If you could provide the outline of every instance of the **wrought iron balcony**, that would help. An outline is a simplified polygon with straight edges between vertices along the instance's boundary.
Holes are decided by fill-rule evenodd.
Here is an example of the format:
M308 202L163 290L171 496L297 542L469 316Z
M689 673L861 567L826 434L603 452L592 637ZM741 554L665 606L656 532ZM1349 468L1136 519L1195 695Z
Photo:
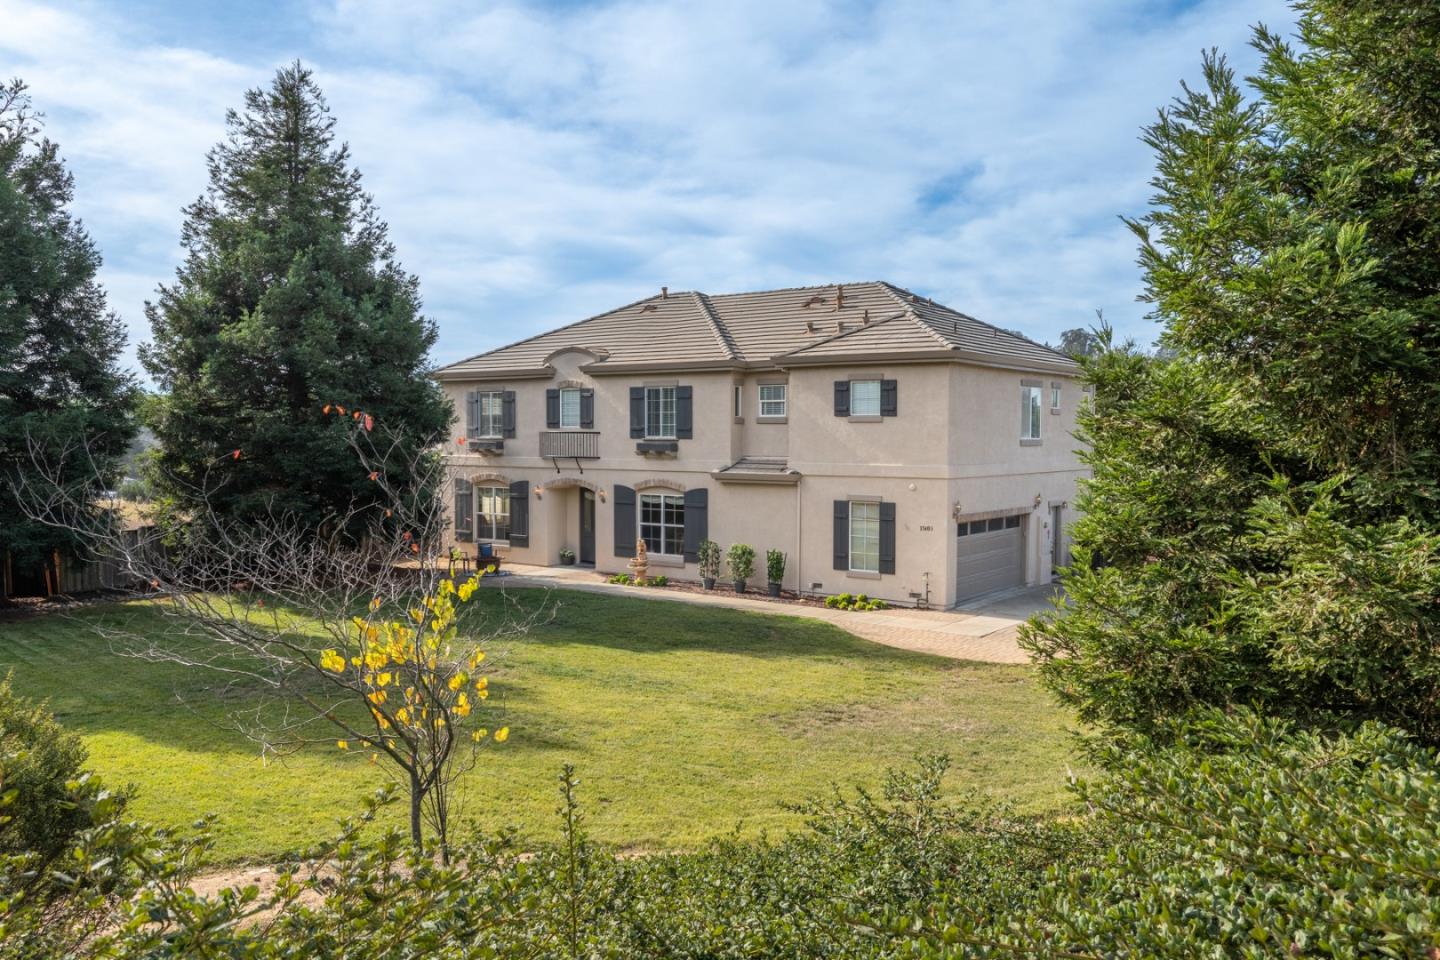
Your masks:
M560 430L540 432L540 457L552 459L596 459L600 458L599 447L599 431Z

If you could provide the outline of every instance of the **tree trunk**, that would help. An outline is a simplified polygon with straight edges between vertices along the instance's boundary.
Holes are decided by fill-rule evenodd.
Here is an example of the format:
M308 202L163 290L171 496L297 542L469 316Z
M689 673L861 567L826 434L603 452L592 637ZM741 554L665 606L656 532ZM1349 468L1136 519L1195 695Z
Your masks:
M410 774L410 824L412 841L417 849L421 847L423 842L422 831L422 804L423 796L418 773L412 770Z

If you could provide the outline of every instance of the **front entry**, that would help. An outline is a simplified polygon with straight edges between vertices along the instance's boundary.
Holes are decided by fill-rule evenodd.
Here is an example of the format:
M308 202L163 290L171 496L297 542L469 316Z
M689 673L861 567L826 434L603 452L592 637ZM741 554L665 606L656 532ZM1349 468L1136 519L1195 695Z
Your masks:
M596 519L595 495L593 490L580 488L580 516L579 520L580 530L579 563L593 565L595 561L595 541Z

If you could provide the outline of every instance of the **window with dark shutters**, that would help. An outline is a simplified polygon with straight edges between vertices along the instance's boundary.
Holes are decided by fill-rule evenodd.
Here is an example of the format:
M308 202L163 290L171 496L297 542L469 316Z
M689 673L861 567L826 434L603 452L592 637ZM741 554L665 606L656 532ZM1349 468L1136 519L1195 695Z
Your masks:
M502 395L502 429L503 437L508 439L516 437L516 396L514 391L504 391Z
M617 557L634 557L637 534L636 511L636 494L634 489L623 485L615 485L612 490L614 529L614 552Z
M468 480L461 478L456 478L454 482L454 511L455 539L460 542L470 542L474 540L473 529L473 490L472 485Z
M837 500L832 503L834 509L833 532L833 568L837 570L849 570L849 500Z
M594 430L594 389L581 389L580 394L580 429Z
M676 439L693 439L693 387L686 385L676 386L675 394L676 412Z
M880 502L880 525L879 570L880 574L894 574L896 567L896 504L892 502Z
M527 481L516 481L510 484L510 500L509 504L510 516L509 542L512 547L528 547L529 485Z
M631 438L643 439L645 435L645 387L630 387L630 434Z
M881 380L881 417L894 417L898 415L898 380Z
M700 542L708 538L708 490L701 488L686 491L684 497L684 523L683 558L688 563L698 562L698 551Z
M848 380L834 381L834 416L848 417L850 409L850 384Z
M560 428L560 389L552 388L546 390L546 428L550 430L556 430Z

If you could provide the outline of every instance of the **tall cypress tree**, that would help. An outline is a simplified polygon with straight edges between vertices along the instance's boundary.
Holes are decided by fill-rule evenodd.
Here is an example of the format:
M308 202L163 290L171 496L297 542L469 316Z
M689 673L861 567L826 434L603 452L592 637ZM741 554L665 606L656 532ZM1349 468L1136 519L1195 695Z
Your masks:
M67 209L73 198L73 179L64 166L55 143L41 135L41 125L21 80L0 84L0 562L7 552L17 575L48 561L54 551L71 546L69 534L28 520L17 497L17 486L41 494L54 469L64 482L82 484L113 480L117 459L135 433L131 412L135 385L117 362L125 341L120 318L107 309L104 291L95 280L101 260L91 240Z
M145 365L167 394L154 427L163 449L158 471L181 504L205 487L210 507L225 516L242 519L270 510L290 514L311 525L376 495L347 444L344 426L321 412L326 403L366 411L407 440L390 453L397 470L446 429L453 414L436 384L427 377L428 353L436 338L434 324L421 316L417 279L399 266L392 244L344 144L335 145L334 121L310 72L297 63L279 71L269 89L246 92L243 111L227 112L227 137L208 154L209 186L187 210L181 238L187 255L174 284L160 287L157 301L147 307L155 339L140 352Z
M1086 363L1097 388L1095 406L1083 421L1095 477L1083 493L1067 610L1029 636L1048 682L1088 720L1116 728L1145 728L1197 704L1248 704L1323 725L1381 718L1440 744L1440 97L1440 6L1379 0L1309 0L1300 4L1298 46L1260 28L1254 41L1264 58L1250 98L1220 58L1206 59L1204 89L1187 89L1146 133L1158 159L1153 207L1135 227L1150 300L1164 326L1162 360L1114 350Z

